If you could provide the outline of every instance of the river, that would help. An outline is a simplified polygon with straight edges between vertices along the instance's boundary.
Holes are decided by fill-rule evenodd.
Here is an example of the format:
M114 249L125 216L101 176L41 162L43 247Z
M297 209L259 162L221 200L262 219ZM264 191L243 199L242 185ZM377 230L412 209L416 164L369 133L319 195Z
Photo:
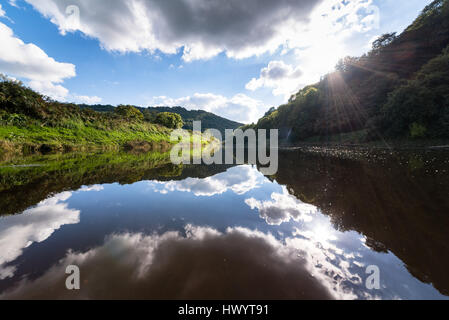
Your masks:
M443 150L407 151L307 148L280 151L278 173L267 178L254 165L172 165L165 154L78 154L35 156L18 159L4 159L0 164L0 299L308 299L448 299L449 292L449 153ZM68 290L66 267L75 265L79 268L80 290Z

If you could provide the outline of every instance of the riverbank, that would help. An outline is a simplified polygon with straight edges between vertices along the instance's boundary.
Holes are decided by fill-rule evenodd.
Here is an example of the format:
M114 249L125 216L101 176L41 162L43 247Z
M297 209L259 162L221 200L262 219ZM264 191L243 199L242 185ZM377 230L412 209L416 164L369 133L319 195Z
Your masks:
M140 110L130 105L120 105L110 112L98 112L88 109L81 108L76 104L57 102L36 92L19 82L0 77L0 154L8 153L21 154L80 151L84 152L93 151L113 151L138 149L145 152L152 151L168 151L174 142L170 141L170 136L174 129L182 127L182 120L174 114L165 114L166 118L148 122ZM172 119L177 121L166 121Z
M284 146L279 146L279 154L289 154L297 152L306 155L313 155L330 159L341 159L362 161L368 163L378 163L392 158L396 159L397 163L409 165L412 168L419 168L424 166L424 163L432 163L437 160L442 163L449 164L449 146L444 145L436 146L428 140L428 144L414 145L397 145L394 147L390 146L375 146L366 144L354 145L316 145L308 145Z
M145 151L156 150L160 150L164 151L170 148L171 144L170 139L170 134L172 130L158 125L147 123L131 123L127 125L123 125L112 130L100 129L87 126L79 126L74 128L56 127L49 127L34 125L24 127L12 126L0 126L0 153L28 154L35 153L61 152L82 151L117 151L123 149L131 149L135 146L141 145L146 145Z
M377 149L384 150L382 149L395 150L413 150L420 149L418 150L433 149L449 149L449 140L440 140L432 139L427 140L423 139L424 140L382 140L366 142L360 141L309 141L290 143L284 141L280 141L279 146L281 149L304 148L336 148L359 149Z

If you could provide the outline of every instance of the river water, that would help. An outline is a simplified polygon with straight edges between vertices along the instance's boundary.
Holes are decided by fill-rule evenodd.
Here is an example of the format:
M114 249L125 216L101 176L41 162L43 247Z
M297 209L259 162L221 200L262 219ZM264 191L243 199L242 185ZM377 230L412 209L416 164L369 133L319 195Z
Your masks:
M305 150L284 150L279 153L279 173L267 178L255 166L195 165L172 165L164 154L133 155L125 154L54 155L5 160L0 163L0 299L161 299L447 299L449 292L449 153L441 150L401 152L312 148ZM66 267L76 265L80 272L80 290L66 289Z

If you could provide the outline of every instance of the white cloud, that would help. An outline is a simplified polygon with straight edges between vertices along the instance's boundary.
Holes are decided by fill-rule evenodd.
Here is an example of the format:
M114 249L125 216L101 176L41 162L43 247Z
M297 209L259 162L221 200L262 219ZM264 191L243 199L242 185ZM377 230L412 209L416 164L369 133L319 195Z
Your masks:
M225 172L209 177L203 179L193 178L188 178L181 181L159 182L155 181L149 182L150 186L157 192L164 194L175 191L188 192L192 193L196 196L212 196L225 193L229 190L240 195L244 194L251 190L256 189L265 177L249 166L239 166L231 168Z
M44 51L32 43L26 44L14 35L12 30L4 24L0 23L0 42L3 44L0 48L0 70L18 77L22 77L38 81L44 81L58 83L62 82L66 78L75 77L75 65L68 63L61 63L48 56Z
M68 95L69 94L69 90L61 85L52 83L52 82L47 81L31 80L28 84L32 89L42 94L50 97L56 100L64 101Z
M379 13L372 0L248 0L244 1L238 0L174 0L170 1L152 0L109 0L106 6L101 1L77 0L25 0L57 26L62 34L77 31L98 40L103 48L110 51L127 52L137 52L148 51L158 57L160 53L173 54L182 51L184 61L212 58L221 53L233 58L245 58L269 52L273 53L280 47L284 55L292 51L297 53L295 61L273 61L246 85L247 89L254 90L264 87L271 88L273 94L287 97L305 85L318 81L321 76L332 69L340 57L354 52L343 42L354 34L364 33L377 28L379 23ZM264 113L258 110L268 109L259 102L240 93L231 98L209 93L197 93L192 96L175 99L160 97L164 104L177 104L218 113L231 119L243 122L255 121ZM281 78L272 78L270 71L277 69L287 71Z
M283 187L283 193L272 193L271 197L272 201L260 201L253 198L246 199L245 203L253 209L257 209L261 217L266 220L267 223L271 225L279 225L290 220L299 221L299 220L306 221L311 221L313 214L317 213L317 208L312 205L304 203L288 193L287 189Z
M102 99L102 98L95 96L86 96L74 95L74 97L77 101L78 102L90 105L94 104L98 104L101 103Z
M98 39L105 50L124 52L140 52L146 50L156 54L158 50L164 53L173 54L183 50L183 60L188 61L211 58L223 52L229 57L244 58L268 52L272 53L281 46L289 49L306 47L312 42L327 42L326 38L316 36L335 34L344 35L354 32L365 32L377 27L379 20L379 12L372 4L372 0L277 0L226 0L174 0L170 1L152 0L108 0L108 6L99 1L79 0L25 0L59 27L61 33L80 31L86 35ZM67 10L76 6L78 10Z
M9 0L9 2L8 2L11 6L18 7L17 2L16 4L17 0Z
M254 78L246 84L246 89L254 91L262 87L266 87L273 88L273 95L284 95L288 98L300 88L300 79L303 74L300 68L286 64L282 61L270 61L267 67L266 67L261 70L259 78Z
M74 64L57 62L46 54L42 49L31 43L26 44L20 39L14 36L13 32L9 27L4 24L0 23L0 57L0 72L20 78L25 78L29 80L30 87L44 94L56 99L64 99L68 94L68 90L61 85L64 79L74 77L76 74Z
M15 271L15 266L6 266L6 264L15 260L22 254L23 250L35 242L42 242L49 238L54 232L62 226L68 224L75 224L79 222L80 211L67 208L65 201L72 196L70 192L64 192L41 202L34 208L29 209L18 215L2 218L0 226L0 280L13 276Z
M261 117L266 109L267 109L261 101L252 98L246 95L241 93L229 98L223 96L210 93L196 93L192 96L183 97L174 99L166 96L153 97L152 101L148 104L153 105L176 106L182 106L190 110L199 109L218 114L223 117L236 121L246 123L254 121Z
M312 12L308 23L301 32L288 37L288 41L284 45L281 54L286 55L293 51L293 58L289 56L289 63L282 61L271 61L268 66L262 69L258 78L254 78L246 84L246 89L253 91L263 87L272 88L273 95L284 95L285 100L306 85L315 83L324 75L334 68L339 59L347 55L360 54L360 41L365 45L367 33L378 32L380 17L379 9L373 5L373 0L350 0L346 1L336 0L327 0L321 2Z
M40 48L32 43L25 44L21 39L14 36L13 30L4 24L0 23L0 60L0 73L19 78L23 78L28 80L27 85L34 90L42 94L50 97L56 100L65 101L70 98L82 103L91 104L101 103L102 99L96 96L75 95L71 95L68 89L61 84L65 79L76 76L75 65L68 63L62 63L49 56ZM5 14L0 4L0 17Z
M226 1L216 0L173 0L169 1L153 0L109 0L107 5L100 1L80 0L25 0L59 27L61 33L79 30L86 35L98 39L104 49L123 52L139 52L145 50L152 52L159 50L164 53L173 54L183 49L183 60L188 61L211 58L224 51L229 57L242 58L273 51L301 33L312 11L322 0L230 0ZM67 7L75 4L79 9L79 17L74 17L73 12L66 13Z
M2 5L0 3L0 17L5 17L6 15L5 11L2 9Z

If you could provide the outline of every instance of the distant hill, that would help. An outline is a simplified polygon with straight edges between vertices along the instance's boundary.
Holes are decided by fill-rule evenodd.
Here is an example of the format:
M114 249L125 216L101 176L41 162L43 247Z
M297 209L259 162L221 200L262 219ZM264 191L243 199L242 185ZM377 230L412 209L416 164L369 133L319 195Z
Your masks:
M235 129L243 125L243 124L218 116L212 113L201 110L188 110L182 107L165 107L150 107L145 110L151 113L156 114L160 112L171 112L179 114L183 119L185 124L183 128L192 130L193 121L202 121L202 130L212 128L217 129L222 132L226 129Z
M113 112L115 108L113 105L102 105L98 104L96 105L78 104L78 106L82 109L90 109L99 112Z
M291 97L288 103L270 111L252 127L261 128L280 128L282 138L292 142L299 141L321 142L336 141L346 138L362 142L371 140L390 139L449 139L449 0L437 0L426 6L417 19L400 35L393 33L384 35L374 42L370 52L360 57L347 57L341 60L336 67L336 71L324 76L320 82L307 86Z
M183 118L184 124L183 128L189 130L193 129L193 121L202 121L202 130L213 128L218 130L224 134L225 129L235 129L243 125L243 124L218 116L212 113L201 110L188 110L180 106L172 107L161 106L159 107L151 107L145 108L137 107L145 116L146 120L151 121L156 117L157 113L164 112L170 112L179 114ZM82 108L88 108L100 112L110 112L114 111L114 106L110 105L78 105Z

